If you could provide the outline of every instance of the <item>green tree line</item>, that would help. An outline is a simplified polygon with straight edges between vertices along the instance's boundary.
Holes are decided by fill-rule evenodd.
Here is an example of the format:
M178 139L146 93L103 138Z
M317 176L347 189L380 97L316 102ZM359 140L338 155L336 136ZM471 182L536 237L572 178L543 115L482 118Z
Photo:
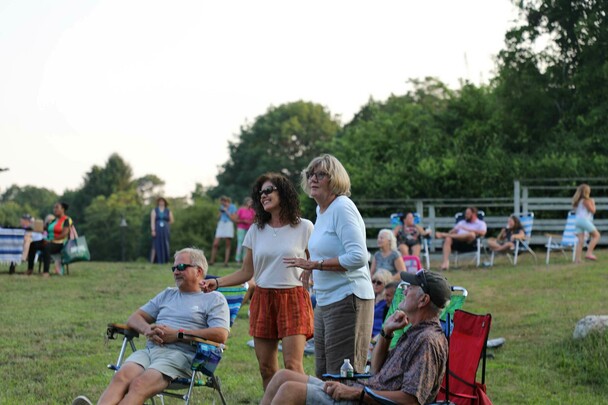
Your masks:
M168 199L176 219L172 232L172 247L194 245L209 250L217 218L216 198L226 194L238 202L251 193L251 186L256 177L267 171L281 172L298 184L301 171L313 157L323 152L334 153L343 163L351 176L353 199L402 198L463 198L511 196L514 178L564 178L605 177L608 168L608 2L596 0L524 0L517 2L521 15L519 22L505 34L505 46L496 57L496 75L489 83L477 85L464 80L456 90L433 78L409 80L411 90L401 95L392 95L385 100L370 99L349 122L343 123L325 107L313 102L297 101L271 107L251 123L242 126L236 140L229 143L229 158L220 169L215 187L206 190L199 184L188 199ZM71 204L70 214L87 237L94 260L121 260L123 237L127 259L146 258L150 247L149 214L164 182L153 174L134 180L129 164L116 154L109 157L105 167L94 167L85 175L82 188L66 191L61 197L44 188L10 186L0 197L0 224L16 224L23 211L42 218L50 212L53 202L61 198ZM302 194L305 216L314 219L314 203ZM124 217L129 227L118 227Z

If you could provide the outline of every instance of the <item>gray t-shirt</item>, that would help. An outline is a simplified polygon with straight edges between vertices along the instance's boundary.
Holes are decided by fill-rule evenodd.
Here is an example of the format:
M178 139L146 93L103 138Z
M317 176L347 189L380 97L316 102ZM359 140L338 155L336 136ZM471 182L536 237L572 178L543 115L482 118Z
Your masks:
M184 293L175 287L169 287L160 293L144 305L140 309L155 319L155 324L166 325L172 328L189 330L213 327L221 327L229 330L229 309L226 299L221 293L215 292L205 293L201 292L191 293ZM195 353L195 347L187 343L180 343L165 344L165 347L174 348L189 353ZM156 345L149 340L146 347L150 348Z
M384 257L381 251L376 252L374 256L375 261L376 265L376 269L384 269L389 271L393 275L397 274L397 270L394 263L396 259L400 256L400 253L394 250L393 249L388 256Z

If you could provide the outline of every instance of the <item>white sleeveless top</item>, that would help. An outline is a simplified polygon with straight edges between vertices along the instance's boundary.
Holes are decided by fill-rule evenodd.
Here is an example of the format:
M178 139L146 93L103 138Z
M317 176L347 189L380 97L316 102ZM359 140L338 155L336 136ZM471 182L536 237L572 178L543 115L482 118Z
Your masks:
M577 218L587 219L591 220L593 217L592 213L587 209L583 202L583 200L580 200L577 206L575 213Z

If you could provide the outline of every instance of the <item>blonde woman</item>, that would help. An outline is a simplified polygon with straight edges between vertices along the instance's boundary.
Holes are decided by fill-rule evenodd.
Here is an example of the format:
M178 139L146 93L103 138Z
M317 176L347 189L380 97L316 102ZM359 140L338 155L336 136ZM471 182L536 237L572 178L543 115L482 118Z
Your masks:
M372 332L372 337L377 336L380 332L383 322L388 310L387 302L385 298L385 286L393 281L393 275L387 270L380 267L372 278L373 287L375 296L374 316L374 320Z
M397 248L397 244L395 236L391 230L387 229L383 229L379 231L377 242L379 250L373 256L370 270L372 277L375 275L377 269L385 269L389 271L394 281L400 281L400 272L405 270L405 264L401 255Z
M572 205L575 210L576 215L575 226L575 230L578 240L576 248L576 262L580 264L581 260L585 232L588 232L591 238L587 248L587 252L585 258L588 260L597 260L593 253L595 247L600 239L600 234L596 227L592 224L593 216L596 212L595 201L590 196L591 187L587 184L581 184L577 189L572 200Z

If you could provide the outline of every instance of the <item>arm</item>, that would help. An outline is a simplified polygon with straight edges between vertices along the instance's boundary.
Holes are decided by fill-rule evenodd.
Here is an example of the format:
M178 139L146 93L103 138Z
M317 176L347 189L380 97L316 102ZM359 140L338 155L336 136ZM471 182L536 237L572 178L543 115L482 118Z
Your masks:
M370 273L372 277L375 274L376 270L376 262L375 255L373 255L370 267Z
M359 399L362 398L363 388L348 386L337 381L327 381L324 386L324 391L335 400L346 400L358 403ZM407 405L414 404L418 405L419 403L416 397L400 391L375 391L376 393L394 401L395 403ZM366 395L363 399L363 403L368 404L376 404L378 403Z
M587 209L591 214L595 214L596 210L596 208L594 200L591 198L583 200L583 203Z
M525 233L526 232L522 229L521 229L516 233L512 234L512 240L524 240L526 236Z
M251 249L245 248L245 255L241 269L229 275L221 277L215 279L203 280L200 283L201 289L206 292L214 291L218 289L221 285L222 287L238 285L250 280L254 274L253 262Z
M401 272L406 270L405 265L405 264L401 255L398 255L396 259L394 261L394 265L397 271L397 275L398 274Z
M384 323L383 328L384 333L387 335L387 338L380 336L377 341L372 353L371 364L371 371L373 375L379 372L386 359L390 345L392 336L394 331L405 327L409 322L404 312L400 310L396 310Z
M156 234L155 230L155 226L156 214L154 208L151 212L150 217L150 219L151 233L154 238Z
M160 328L156 327L153 323L155 319L143 310L139 309L129 317L127 322L127 326L132 329L145 336L150 340L159 345L163 343L163 337L164 331Z
M174 222L173 212L171 211L169 211L169 224L173 224Z

